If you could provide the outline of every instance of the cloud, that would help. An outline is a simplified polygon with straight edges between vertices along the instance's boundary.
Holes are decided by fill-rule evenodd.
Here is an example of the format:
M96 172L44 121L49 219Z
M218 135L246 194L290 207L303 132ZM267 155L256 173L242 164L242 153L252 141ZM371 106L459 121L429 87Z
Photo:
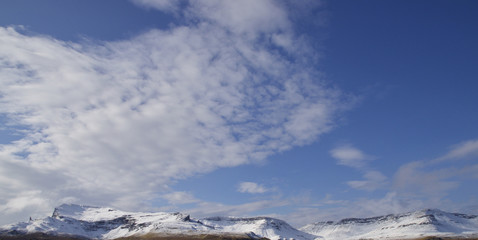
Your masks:
M176 12L180 10L180 6L182 2L183 1L177 0L130 0L136 5L148 8L153 8L161 11L168 12Z
M0 211L5 213L8 214L14 213L26 210L31 210L35 208L44 208L49 205L48 204L46 199L41 198L37 197L38 195L38 191L26 191L28 192L23 192L15 197L11 199L4 205L0 206Z
M435 161L453 160L467 158L467 157L471 157L478 156L478 140L470 140L455 145L451 147L450 151L444 155L434 160Z
M365 167L367 159L368 160L372 158L370 157L365 154L359 149L352 146L345 145L347 146L343 146L335 148L330 151L331 156L336 159L338 164L346 166L360 169L364 167Z
M252 194L259 193L264 193L269 191L270 190L266 188L261 185L258 184L253 182L241 182L238 187L237 191L243 193L254 193Z
M440 198L447 195L450 190L456 188L459 184L459 182L455 180L450 180L458 173L457 169L451 168L444 168L436 170L429 170L430 165L425 162L419 161L415 161L401 166L394 176L394 188L399 192L403 194Z
M253 212L260 210L270 209L271 208L285 206L289 204L289 202L285 200L260 200L262 201L257 201L240 204L234 205L229 205L221 203L211 202L203 202L199 203L197 207L190 209L184 210L187 212L196 217L215 216L229 216L246 217L250 217Z
M330 151L331 156L337 160L337 164L346 166L354 168L363 172L363 176L364 180L360 180L348 181L347 185L355 189L359 190L363 190L371 192L381 188L387 185L387 177L380 172L372 169L368 166L368 161L374 158L373 157L365 154L359 149L349 145L339 147L335 148Z
M464 178L468 181L477 177L476 171L477 165L471 165L466 162L459 164L454 160L472 158L478 154L478 140L468 140L451 146L449 151L440 157L427 161L419 161L411 162L400 167L394 177L394 187L397 192L405 192L408 194L420 195L439 200L449 195L450 191L459 188Z
M176 205L187 204L191 203L195 203L199 201L199 200L194 197L191 193L187 192L173 192L166 194L162 195L162 198L166 199L169 203L169 204Z
M478 141L474 140L468 140L452 146L448 152L440 157L427 161L415 161L402 165L395 174L394 178L393 187L395 191L403 195L415 196L427 199L430 202L439 202L449 196L452 190L458 189L464 180L469 181L477 178L476 170L478 165L469 164L466 161L459 163L455 160L471 158L478 154Z
M191 214L194 218L217 216L251 217L256 214L257 211L262 211L261 216L268 216L273 217L278 215L274 214L268 214L267 211L274 208L278 208L290 205L292 201L289 199L285 199L278 196L275 196L271 199L247 201L239 204L228 204L217 202L206 201L197 198L188 192L173 192L167 195L163 198L172 200L169 206L163 206L154 210L159 211L180 211L184 213ZM185 206L178 207L177 204L190 204L187 209ZM180 203L182 199L187 199L185 203Z
M382 172L371 170L365 163L348 165L363 171L364 179L346 182L350 187L371 192L380 189L385 191L384 196L372 197L368 194L361 198L343 200L335 198L329 201L331 195L326 195L326 199L314 200L308 197L302 198L303 202L299 207L282 217L296 226L301 226L312 222L334 220L353 217L370 217L414 211L426 208L436 208L453 212L467 212L472 214L477 211L473 199L459 203L453 201L455 191L470 191L469 187L478 177L478 164L470 164L464 161L460 164L456 161L443 161L461 159L473 157L475 153L475 140L454 144L448 152L439 158L428 161L418 161L410 162L401 166L390 180ZM341 148L334 149L331 154L335 153L337 159L364 159L364 154L359 149L347 147L340 152Z
M367 171L364 175L365 180L352 181L348 181L347 183L350 187L361 190L370 191L374 191L383 187L387 184L387 180L388 178L380 172L379 171L375 171L371 170L373 171Z
M310 143L333 128L335 118L350 103L337 89L328 87L321 80L313 62L305 64L307 45L299 46L280 45L258 35L264 34L296 38L286 27L290 24L284 10L271 1L252 4L251 12L245 10L244 21L237 14L233 20L225 17L235 2L217 2L217 15L206 17L203 8L214 7L213 2L196 2L184 10L198 20L198 24L175 27L167 30L152 30L133 38L115 42L87 43L64 42L47 36L26 35L11 27L0 28L0 112L12 126L18 127L21 139L0 146L0 205L4 205L20 196L31 194L40 203L48 202L51 207L66 200L95 205L109 205L127 210L133 210L147 205L168 191L170 182L224 167L231 167L263 160L273 154ZM265 10L264 4L273 4L274 8L263 17L274 21L261 24L247 31L247 27L265 19L257 15ZM275 47L286 49L291 53L286 56L270 49ZM14 218L11 214L3 218L13 222Z
M262 1L246 0L241 2L230 0L223 1L219 0L214 0L210 1L190 1L193 6L191 10L196 16L200 16L237 34L243 35L247 35L247 37L255 37L256 34L265 32L267 33L287 30L287 28L291 27L288 19L287 12L280 6L280 2L269 0Z
M166 12L177 12L183 4L183 6L186 18L193 21L198 19L205 22L213 24L224 29L233 34L241 35L250 39L261 33L268 33L288 32L291 26L285 6L282 6L280 2L269 0L258 1L250 0L236 1L230 0L186 1L156 0L133 0L133 3L141 6L155 9Z
M320 200L314 204L303 205L280 217L284 218L291 224L297 227L301 227L314 222L331 221L337 221L346 218L360 218L380 216L407 212L421 209L426 206L422 201L415 199L402 197L395 192L388 192L380 197L359 198L352 200L345 200L335 199L330 203L329 195L327 195L325 199Z
M396 192L390 191L381 198L359 199L353 203L355 210L354 216L366 217L370 217L383 215L390 214L395 214L418 210L422 209L426 207L433 207L437 205L427 204L423 201L419 199L402 196Z

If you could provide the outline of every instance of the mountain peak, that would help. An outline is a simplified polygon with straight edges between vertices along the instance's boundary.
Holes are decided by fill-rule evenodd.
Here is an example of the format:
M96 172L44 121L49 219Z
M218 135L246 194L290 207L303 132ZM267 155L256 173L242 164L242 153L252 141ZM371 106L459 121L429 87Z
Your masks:
M55 235L71 235L91 239L112 239L137 235L150 234L173 235L179 234L184 235L213 234L220 235L229 234L252 238L287 239L305 240L314 239L314 236L302 232L292 227L283 221L278 219L264 217L246 218L222 217L199 219L191 219L189 215L178 213L169 213L159 212L155 213L125 212L109 208L88 206L72 204L62 204L53 211L52 217L0 227L0 234L26 234L38 232Z
M366 218L349 218L334 222L330 221L326 222L320 222L304 226L300 230L317 236L321 236L327 239L358 239L363 238L380 239L385 238L389 239L416 238L422 236L461 236L478 235L478 216L455 213L450 213L437 209L423 209L423 210L401 214L392 214L381 216Z
M64 204L56 207L51 217L0 227L0 235L5 234L10 235L15 234L44 233L54 235L71 235L91 239L112 239L137 235L151 234L172 235L197 235L202 234L223 235L231 234L253 239L266 238L274 240L283 239L308 240L324 238L330 240L349 239L403 239L427 236L454 237L478 237L478 216L445 212L438 209L427 209L401 214L392 214L369 218L348 218L335 222L321 222L307 225L299 230L294 228L282 220L268 217L212 217L200 219L193 219L188 215L180 213L171 213L159 212L155 213L125 212L105 207L96 207L72 204Z

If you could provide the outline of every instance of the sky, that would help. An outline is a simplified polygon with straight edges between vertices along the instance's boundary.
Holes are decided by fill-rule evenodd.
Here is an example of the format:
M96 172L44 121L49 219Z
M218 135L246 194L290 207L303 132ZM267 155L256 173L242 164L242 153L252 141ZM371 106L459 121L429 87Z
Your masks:
M294 1L245 0L241 1L94 0L2 0L0 4L0 225L49 216L55 206L66 203L113 207L125 211L179 211L197 218L207 216L269 216L283 219L297 227L313 222L353 217L367 217L432 208L478 215L478 46L478 1L429 0L407 1L372 0Z

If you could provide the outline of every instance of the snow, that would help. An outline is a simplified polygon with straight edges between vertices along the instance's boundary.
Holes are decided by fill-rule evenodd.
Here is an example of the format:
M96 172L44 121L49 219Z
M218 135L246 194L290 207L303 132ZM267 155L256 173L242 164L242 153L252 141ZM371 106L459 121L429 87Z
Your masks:
M110 239L150 233L167 234L235 234L248 235L254 237L266 237L274 240L283 239L293 239L302 240L313 239L313 236L299 231L281 220L270 218L214 218L194 220L187 215L179 213L137 213L120 211L109 208L104 208L66 204L55 208L53 215L43 219L4 226L0 229L0 233L10 233L14 232L27 233L42 232L52 234L62 234L85 237L93 239Z
M209 218L201 219L200 221L205 224L213 227L218 231L229 233L249 233L249 236L257 236L272 239L290 239L303 240L314 239L315 236L302 232L294 228L282 220L264 217L248 218L220 217Z
M301 228L302 231L318 236L320 236L328 240L345 239L398 239L416 238L424 236L462 236L478 234L478 216L450 213L437 210L428 209L415 212L397 215L390 215L372 218L356 219L347 219L336 222L325 222L310 224Z
M183 213L157 213L125 212L109 208L94 207L68 204L55 208L52 217L14 224L7 225L0 228L0 234L19 234L41 232L56 235L67 235L80 236L92 239L108 239L153 233L165 235L172 234L235 234L246 235L255 238L265 237L272 240L287 239L304 240L323 239L327 240L350 239L399 239L416 238L424 236L478 236L478 216L445 212L435 209L431 209L396 215L389 215L371 218L358 218L346 219L336 222L321 222L307 225L299 230L294 228L282 220L265 217L240 218L232 217L214 217L199 219L193 219Z

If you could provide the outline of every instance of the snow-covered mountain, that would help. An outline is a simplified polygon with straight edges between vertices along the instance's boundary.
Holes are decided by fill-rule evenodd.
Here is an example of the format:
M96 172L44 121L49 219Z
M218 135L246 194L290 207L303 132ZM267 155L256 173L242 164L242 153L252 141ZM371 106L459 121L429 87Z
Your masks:
M265 237L271 239L287 239L306 240L315 239L316 236L297 230L284 221L277 219L265 217L245 218L221 217L213 217L211 218L205 218L200 220L201 222L222 232L241 233L248 233L248 236L255 238Z
M359 239L406 239L417 238L425 236L455 237L460 236L478 236L478 216L455 213L450 213L434 209L427 209L420 211L395 215L391 215L369 218L354 218L344 219L337 222L321 222L310 224L300 228L300 230L328 240Z
M163 236L180 235L196 235L203 234L239 236L252 239L267 238L272 240L285 239L305 240L322 239L328 240L381 239L411 239L426 236L471 236L478 237L478 216L444 212L439 210L426 210L396 215L391 215L369 218L354 218L344 219L337 222L320 222L307 225L298 230L281 220L267 217L242 218L226 217L212 217L200 219L193 219L188 215L177 213L137 213L120 211L109 208L103 208L66 204L56 207L51 217L13 224L0 227L0 240L2 235L19 235L39 232L54 235L67 235L93 239L109 239L148 234L157 234Z
M136 235L141 235L149 233L155 233L166 236L180 234L184 235L211 234L223 235L227 234L236 235L241 235L252 239L264 237L271 239L292 239L303 240L314 239L314 236L295 229L285 222L277 219L264 217L248 218L228 218L220 217L200 219L192 219L187 215L179 213L136 213L119 211L109 208L92 207L66 204L55 208L52 217L14 224L4 226L0 228L0 234L14 235L41 232L53 235L67 235L84 237L92 239L111 239Z

